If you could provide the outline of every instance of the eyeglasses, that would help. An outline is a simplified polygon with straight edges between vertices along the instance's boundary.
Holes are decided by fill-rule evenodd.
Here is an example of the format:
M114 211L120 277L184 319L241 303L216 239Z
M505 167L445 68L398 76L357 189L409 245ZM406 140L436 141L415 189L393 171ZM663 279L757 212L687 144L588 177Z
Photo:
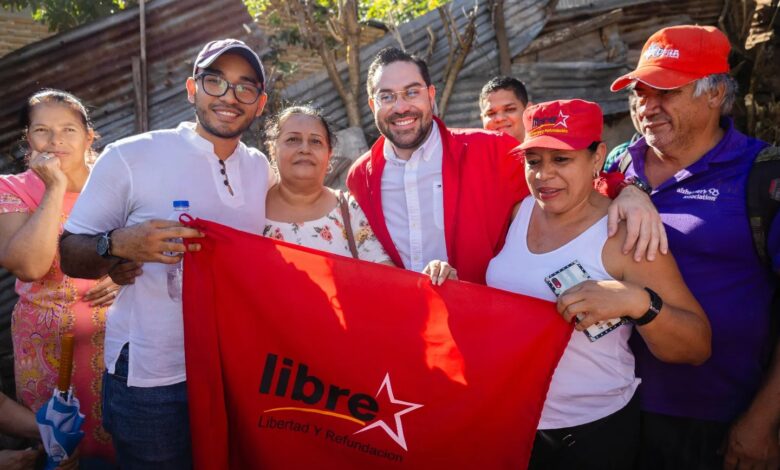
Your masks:
M244 104L255 104L264 90L262 88L245 84L233 84L218 75L206 72L202 72L194 77L196 80L200 80L204 91L207 95L215 97L220 97L225 95L229 89L233 89L234 95L237 101Z
M396 103L398 96L402 97L404 101L410 103L420 99L424 96L424 90L427 90L427 87L418 86L414 86L403 90L394 92L388 91L380 91L374 94L373 97L374 102L379 104L382 107L388 107L392 106Z

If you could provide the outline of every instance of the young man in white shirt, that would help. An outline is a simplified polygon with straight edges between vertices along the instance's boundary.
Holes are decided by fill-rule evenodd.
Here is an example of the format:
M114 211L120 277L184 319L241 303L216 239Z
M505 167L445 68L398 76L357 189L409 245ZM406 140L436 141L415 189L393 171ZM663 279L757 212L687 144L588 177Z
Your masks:
M107 146L95 166L67 222L61 241L62 270L71 276L85 278L101 277L123 260L148 263L134 283L123 288L109 314L106 331L103 406L104 427L112 434L120 465L132 468L188 468L192 467L183 340L182 303L168 295L166 271L169 264L177 263L182 256L170 256L170 252L184 252L186 246L171 239L199 237L198 231L165 219L172 211L172 200L188 200L194 217L202 217L249 232L260 234L265 223L265 196L274 176L263 153L240 142L240 136L262 112L266 99L264 69L258 56L241 41L226 39L206 44L195 61L193 75L186 82L187 93L196 110L196 123L182 123L175 129L155 131L124 139Z

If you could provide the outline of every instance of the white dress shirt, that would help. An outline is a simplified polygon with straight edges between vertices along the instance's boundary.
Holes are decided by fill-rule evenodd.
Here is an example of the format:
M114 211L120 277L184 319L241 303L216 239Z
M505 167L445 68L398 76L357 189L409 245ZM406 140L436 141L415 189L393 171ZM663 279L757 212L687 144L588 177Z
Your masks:
M444 228L442 161L443 145L438 127L434 122L429 136L421 146L415 150L408 161L399 158L389 140L385 140L383 151L386 162L381 181L382 208L388 230L406 269L420 272L431 261L436 259L446 261L447 255Z

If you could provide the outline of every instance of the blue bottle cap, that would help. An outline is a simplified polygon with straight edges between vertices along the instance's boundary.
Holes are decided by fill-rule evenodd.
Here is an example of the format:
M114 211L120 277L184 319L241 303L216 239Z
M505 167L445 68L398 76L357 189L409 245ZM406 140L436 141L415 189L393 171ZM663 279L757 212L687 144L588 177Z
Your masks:
M188 209L189 207L189 201L187 200L174 200L173 203L173 208L176 209Z

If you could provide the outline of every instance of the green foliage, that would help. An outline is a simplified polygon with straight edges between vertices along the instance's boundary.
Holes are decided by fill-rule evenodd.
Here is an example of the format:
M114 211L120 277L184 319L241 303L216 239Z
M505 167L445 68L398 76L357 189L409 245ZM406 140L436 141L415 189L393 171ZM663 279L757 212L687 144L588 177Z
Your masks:
M396 25L411 20L447 3L450 0L376 0L368 2L363 1L359 3L360 14L363 19L369 19L381 21L385 23Z
M392 24L398 24L413 19L449 2L449 0L359 0L358 7L361 20L375 20ZM315 0L315 4L319 7L314 12L324 20L329 15L336 15L338 11L337 0ZM261 14L268 14L268 10L273 8L270 0L244 0L251 15L255 17Z
M247 8L250 15L255 18L264 13L270 6L270 0L243 0L243 1ZM277 21L279 17L277 12L272 12L272 14L276 15Z
M62 32L97 19L114 14L136 4L138 0L0 0L0 4L4 9L14 11L22 10L29 7L32 12L33 19L47 25L50 31Z
M294 21L292 27L285 27L285 20L290 20L283 2L292 1L307 1L305 0L242 0L253 18L262 18L277 31L267 36L273 52L263 58L276 66L277 71L286 76L297 72L297 64L288 63L281 60L281 51L288 45L301 45L306 46ZM419 16L447 3L450 0L358 0L358 14L360 21L375 20L394 26ZM339 43L328 33L325 24L327 19L338 15L338 0L309 0L313 8L314 20L319 24L323 33L323 38L330 48L337 48Z

